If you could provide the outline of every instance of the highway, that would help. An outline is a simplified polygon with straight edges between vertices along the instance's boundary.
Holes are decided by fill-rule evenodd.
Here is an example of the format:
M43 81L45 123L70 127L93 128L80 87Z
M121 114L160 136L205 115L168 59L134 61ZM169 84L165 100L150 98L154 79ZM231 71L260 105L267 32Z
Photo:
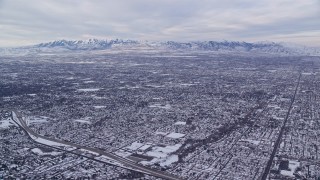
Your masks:
M20 127L24 129L31 138L31 139L35 140L34 137L39 138L45 139L45 140L50 142L58 143L76 148L81 149L83 149L94 154L99 154L100 156L104 156L115 162L114 164L108 162L107 164L111 164L117 166L127 169L139 172L150 175L156 177L171 180L183 180L180 177L173 175L160 171L152 169L148 167L143 166L125 158L119 156L111 153L105 152L99 149L88 147L83 146L73 143L57 139L55 139L43 136L36 133L30 128L28 126L24 120L23 120L22 116L19 112L15 111L12 111L12 118ZM50 143L46 144L42 143L40 144L44 144L48 146L52 146ZM57 149L57 147L53 146L53 148ZM17 118L18 122L16 122L15 118L16 120ZM16 117L16 119L14 116L15 113ZM60 150L67 151L63 149L62 149ZM99 160L99 162L103 162L101 161Z
M295 88L294 95L293 93L293 98L291 100L290 105L285 118L282 126L280 130L280 132L276 141L275 141L273 150L269 159L267 163L267 165L265 169L263 174L262 175L261 180L266 180L269 174L273 161L274 158L280 145L281 141L286 125L287 122L292 108L293 106L298 89L299 85L300 85L301 73L300 73L297 84Z

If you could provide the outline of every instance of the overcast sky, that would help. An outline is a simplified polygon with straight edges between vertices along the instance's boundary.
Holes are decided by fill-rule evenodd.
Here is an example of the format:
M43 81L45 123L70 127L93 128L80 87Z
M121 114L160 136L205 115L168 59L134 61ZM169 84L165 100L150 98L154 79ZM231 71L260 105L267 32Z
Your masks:
M199 0L0 0L0 47L26 45L62 39L87 39L91 38L108 39L114 38L140 40L158 40L163 41L167 40L184 41L207 40L217 40L246 41L250 42L261 41L292 42L312 46L320 46L320 0L314 0Z

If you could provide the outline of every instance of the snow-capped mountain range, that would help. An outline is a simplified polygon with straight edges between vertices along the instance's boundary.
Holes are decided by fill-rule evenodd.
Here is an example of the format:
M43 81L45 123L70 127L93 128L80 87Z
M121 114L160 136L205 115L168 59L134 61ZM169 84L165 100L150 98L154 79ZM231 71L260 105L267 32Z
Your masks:
M90 39L85 41L81 40L76 41L66 40L61 40L38 44L36 45L13 48L4 48L0 49L0 53L4 54L19 53L23 52L24 54L44 52L58 52L81 51L108 50L118 49L126 50L130 49L139 50L150 50L175 51L204 51L227 52L248 52L273 54L292 55L320 55L320 48L315 48L307 47L285 43L264 42L252 43L245 42L225 41L220 42L216 41L204 41L182 42L171 41L159 42L140 41L130 40L106 40Z

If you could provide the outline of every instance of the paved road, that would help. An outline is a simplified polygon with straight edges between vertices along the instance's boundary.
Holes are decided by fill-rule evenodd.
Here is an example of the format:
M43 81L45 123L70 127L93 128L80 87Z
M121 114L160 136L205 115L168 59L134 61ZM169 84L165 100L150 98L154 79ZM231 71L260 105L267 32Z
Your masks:
M270 170L273 162L273 160L276 154L282 138L286 125L287 122L296 96L299 85L300 85L301 73L300 73L296 87L295 86L295 91L292 99L291 100L290 105L283 123L282 127L281 127L279 135L274 145L274 148L268 161L267 165L261 178L261 180L266 180L268 176Z
M16 115L19 122L17 122L21 128L23 128L28 134L29 135L44 139L52 142L59 143L77 148L86 150L90 152L105 156L116 162L115 164L112 165L121 167L146 174L160 178L171 180L182 180L182 178L169 174L149 168L141 165L122 157L106 152L103 151L99 149L89 147L85 147L80 145L65 141L57 139L55 139L43 136L36 133L31 129L29 128L19 112L13 110L12 115L14 114ZM118 165L116 164L117 162L118 163L122 164L124 166ZM52 146L49 144L44 144L50 146Z

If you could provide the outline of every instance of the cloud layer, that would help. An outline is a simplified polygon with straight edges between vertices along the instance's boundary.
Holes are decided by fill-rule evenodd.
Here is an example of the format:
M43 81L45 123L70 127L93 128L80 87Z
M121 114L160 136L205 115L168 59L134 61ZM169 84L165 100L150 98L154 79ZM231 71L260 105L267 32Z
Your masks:
M241 0L160 0L87 0L0 0L0 46L18 46L60 39L116 38L140 40L169 40L182 41L205 40L230 40L254 42L263 40L292 42L312 46L320 46L320 1L316 0Z

